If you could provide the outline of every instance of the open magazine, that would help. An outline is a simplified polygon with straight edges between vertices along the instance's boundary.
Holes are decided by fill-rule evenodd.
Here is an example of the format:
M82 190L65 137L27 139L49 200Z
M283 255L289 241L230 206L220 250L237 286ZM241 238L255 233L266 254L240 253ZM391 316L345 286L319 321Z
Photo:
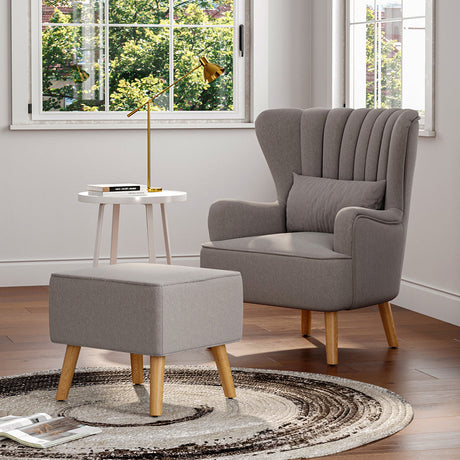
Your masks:
M62 417L53 418L49 415L45 413L38 413L28 416L8 416L0 418L0 439L9 438L18 442L24 445L40 448L46 448L87 436L102 432L100 428L83 425L70 418Z

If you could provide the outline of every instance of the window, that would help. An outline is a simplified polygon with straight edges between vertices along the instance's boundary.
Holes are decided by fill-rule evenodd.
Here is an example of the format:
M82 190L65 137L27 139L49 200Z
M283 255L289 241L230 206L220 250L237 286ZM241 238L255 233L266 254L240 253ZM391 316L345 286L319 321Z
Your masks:
M225 68L224 74L210 84L204 82L202 69L198 69L154 101L152 117L168 123L189 121L206 122L249 122L249 87L247 83L249 64L249 38L244 26L249 13L246 0L16 0L12 3L13 91L13 125L58 125L62 122L68 126L90 121L113 122L120 120L133 126L146 117L142 112L128 120L126 114L197 66L201 56ZM28 88L29 115L24 114L24 87ZM30 48L26 49L21 31L30 30ZM30 66L24 51L30 56Z
M421 120L422 135L434 135L433 102L433 0L349 0L347 11L347 103L350 107L385 108L412 108L418 110Z

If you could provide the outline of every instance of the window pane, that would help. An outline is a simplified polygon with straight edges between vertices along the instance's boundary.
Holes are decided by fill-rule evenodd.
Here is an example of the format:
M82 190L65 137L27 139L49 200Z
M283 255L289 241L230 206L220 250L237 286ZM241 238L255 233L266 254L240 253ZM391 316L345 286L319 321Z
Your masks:
M210 0L194 1L174 0L174 19L177 24L233 24L233 0Z
M423 116L425 108L425 49L424 45L425 41L425 19L412 19L404 21L403 34L403 64L402 95L403 93L402 103L403 107L409 107L419 111Z
M402 0L376 0L376 19L380 20L397 18L401 18L402 12ZM425 0L418 0L423 1Z
M174 30L174 44L175 48L174 59L174 67L175 79L179 78L195 67L199 62L200 56L206 56L208 61L219 65L225 69L224 74L209 84L204 81L202 68L196 71L175 86L174 91L174 110L187 111L205 110L210 111L226 111L233 110L233 29L209 28L179 28Z
M169 0L109 0L109 22L112 24L167 24L169 20Z
M100 23L104 21L104 0L81 0L77 1L73 0L42 0L42 23Z
M425 1L419 0L404 0L403 5L403 11L404 17L413 16L425 16L426 12L426 8Z
M102 28L98 26L48 26L43 28L42 37L42 91L43 111L93 111L104 110L104 53Z
M366 11L367 25L350 22L348 26L348 103L352 107L412 108L419 111L422 126L429 131L433 130L433 115L432 104L434 91L431 71L432 53L432 35L427 36L425 16L427 5L432 5L431 0L375 0L375 13L369 6ZM347 0L351 19L362 20L364 8L373 3L369 0Z
M234 111L234 76L233 72L234 46L233 8L239 5L235 0L42 0L42 23L43 111L129 111L144 103L147 99L162 91L175 79L179 78L197 65L201 56L225 68L225 73L211 84L205 82L200 68L172 89L165 92L155 100L152 110L165 111ZM170 7L178 8L174 11L174 33L170 27ZM109 23L105 23L107 12ZM169 43L173 36L174 44Z
M110 67L109 80L110 102L110 110L117 111L125 111L133 109L168 86L169 82L169 28L110 27L109 31ZM152 110L168 110L168 91L156 100Z
M374 19L374 0L351 0L350 5L350 22L364 22L368 20Z
M361 107L374 108L375 70L375 55L373 46L375 34L375 24L358 24L350 27L350 49L351 53L350 70L350 88L351 102L352 106L356 108Z
M399 22L379 23L376 24L376 66L377 82L376 107L391 108L397 108L401 107L401 23Z

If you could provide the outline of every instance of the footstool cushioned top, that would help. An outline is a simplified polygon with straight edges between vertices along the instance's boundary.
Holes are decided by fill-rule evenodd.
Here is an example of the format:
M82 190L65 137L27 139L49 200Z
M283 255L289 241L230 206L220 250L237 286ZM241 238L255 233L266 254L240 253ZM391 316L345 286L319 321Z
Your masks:
M242 313L243 299L241 275L237 272L190 267L143 263L131 263L87 268L52 274L50 281L50 335L53 342L155 356L164 356L172 353L196 348L216 346L240 340L242 333Z

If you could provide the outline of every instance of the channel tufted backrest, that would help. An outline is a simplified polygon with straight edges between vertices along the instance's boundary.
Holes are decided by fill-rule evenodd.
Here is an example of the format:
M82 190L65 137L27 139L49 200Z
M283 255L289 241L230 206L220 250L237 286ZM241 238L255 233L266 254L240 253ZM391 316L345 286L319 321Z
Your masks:
M352 109L344 108L330 109L315 108L306 110L294 109L282 109L268 110L260 114L256 121L256 133L276 185L278 200L282 205L286 204L287 196L292 185L292 172L304 175L345 180L373 181L386 179L387 183L385 201L385 208L393 208L404 209L404 204L409 198L418 128L418 115L416 111L407 109Z

